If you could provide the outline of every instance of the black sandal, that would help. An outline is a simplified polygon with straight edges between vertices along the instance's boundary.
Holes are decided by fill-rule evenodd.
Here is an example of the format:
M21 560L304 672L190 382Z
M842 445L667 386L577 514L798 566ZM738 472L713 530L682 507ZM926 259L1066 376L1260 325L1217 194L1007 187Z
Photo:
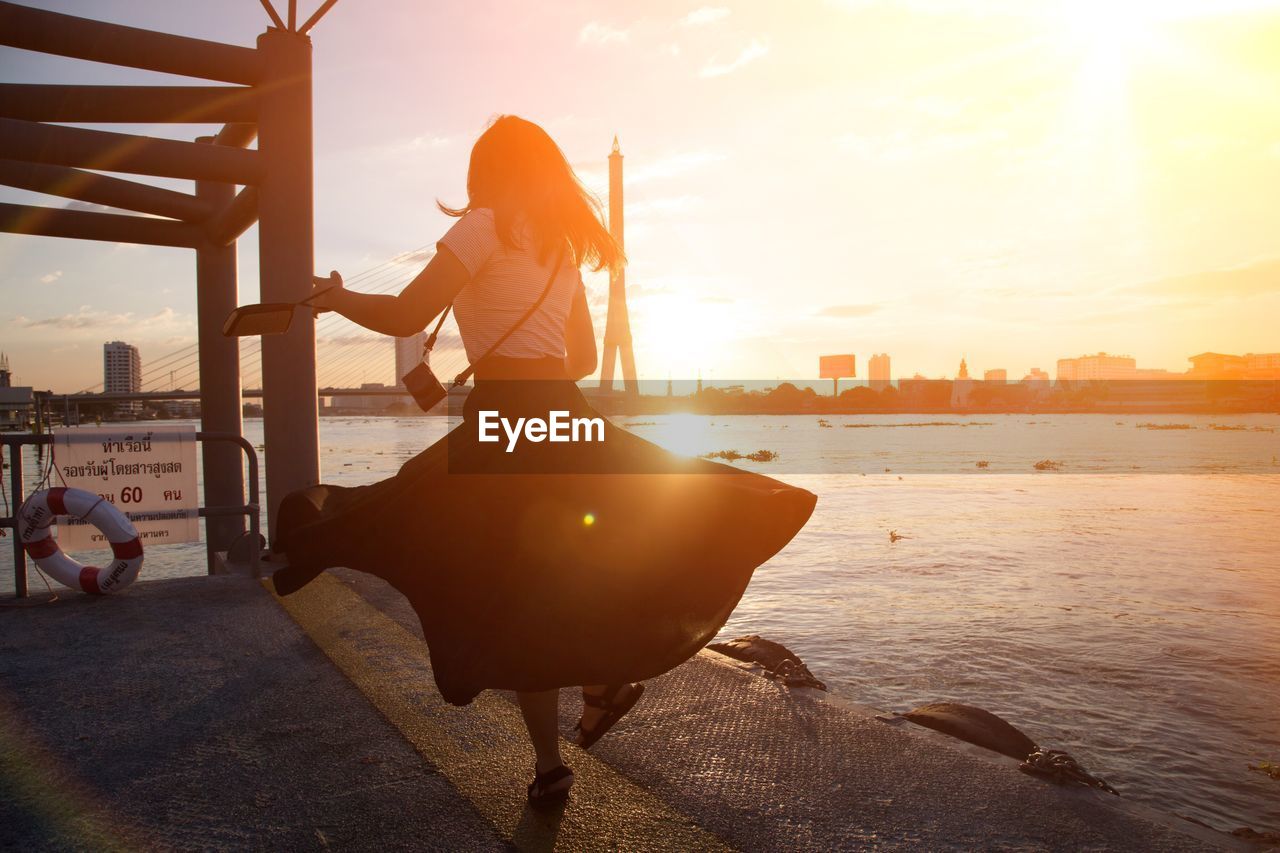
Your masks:
M535 808L542 808L556 805L563 802L567 799L573 783L573 771L565 765L560 765L544 773L538 773L535 767L535 777L533 782L528 785L527 796L529 805ZM564 783L567 778L568 782Z
M583 699L584 705L605 710L604 716L589 730L584 728L580 719L574 730L581 732L581 741L578 745L585 750L595 743L605 734L627 713L634 707L645 691L644 683L633 683L607 687L603 695L597 696L583 691ZM616 701L620 692L627 687L631 688L629 693L620 701Z

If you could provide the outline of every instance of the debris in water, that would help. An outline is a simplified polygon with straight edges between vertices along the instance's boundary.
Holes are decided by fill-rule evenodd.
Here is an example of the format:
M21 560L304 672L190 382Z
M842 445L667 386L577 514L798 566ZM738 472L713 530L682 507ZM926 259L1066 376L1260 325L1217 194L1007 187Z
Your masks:
M1054 460L1046 459L1034 463L1034 468L1039 471L1054 470L1059 470L1063 467L1063 463Z
M1268 761L1260 761L1257 765L1251 764L1247 766L1249 770L1265 774L1270 778L1274 780L1280 781L1280 764Z
M1241 827L1231 831L1230 835L1243 841L1252 842L1265 846L1280 846L1280 833L1268 831L1263 832L1259 832L1248 827Z
M718 451L702 454L700 458L711 459L722 459L728 461L735 461L741 459L746 459L758 462L769 462L779 457L776 452L764 449L759 450L746 454L739 453L736 449Z
M889 538L891 543L895 543L901 539L911 538L897 533L896 530L890 530L889 533Z
M1233 425L1221 424L1210 424L1209 428L1213 430L1222 431L1243 431L1266 432L1270 433L1275 432L1274 428L1262 426Z
M985 469L989 467L989 460L980 460L975 463L977 468L981 469Z
M955 426L960 427L993 425L993 422L979 422L973 421L965 422L943 421L933 421L929 422L891 423L851 423L841 424L845 428L861 428L865 429L876 428L900 428L946 426Z

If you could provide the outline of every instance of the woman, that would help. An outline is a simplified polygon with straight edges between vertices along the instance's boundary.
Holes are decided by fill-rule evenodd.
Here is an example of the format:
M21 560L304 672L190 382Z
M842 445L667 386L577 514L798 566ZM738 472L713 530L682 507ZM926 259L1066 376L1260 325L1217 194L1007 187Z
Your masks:
M618 268L625 259L601 221L598 203L584 190L558 147L539 126L504 115L484 131L471 152L465 208L440 208L460 220L443 236L431 262L397 297L347 292L337 274L316 281L315 307L336 311L370 330L396 336L414 335L451 304L476 380L459 427L406 463L394 477L363 488L317 486L290 494L281 505L275 547L287 554L289 567L273 576L278 591L288 595L329 566L346 566L379 575L407 596L421 620L437 685L446 701L465 706L484 688L515 690L535 753L535 777L527 792L533 806L564 801L574 779L557 746L558 688L585 684L577 744L588 748L634 706L644 691L643 680L661 674L696 653L724 625L756 567L782 548L809 518L815 496L762 476L674 455L605 422L599 442L481 441L479 413L546 419L553 410L598 418L573 383L597 369L595 336L579 267Z

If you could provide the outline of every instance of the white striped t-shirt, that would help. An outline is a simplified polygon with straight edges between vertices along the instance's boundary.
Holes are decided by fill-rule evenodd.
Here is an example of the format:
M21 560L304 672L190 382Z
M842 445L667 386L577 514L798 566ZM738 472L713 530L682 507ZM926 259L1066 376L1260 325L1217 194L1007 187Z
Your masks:
M438 241L455 255L472 276L454 299L454 312L468 358L473 362L484 355L492 344L516 324L545 288L556 261L554 251L548 255L546 266L539 264L535 242L527 236L516 250L501 243L496 230L493 212L489 209L474 209L464 216ZM565 326L573 297L582 280L567 252L555 282L537 311L496 350L493 355L516 358L565 357Z

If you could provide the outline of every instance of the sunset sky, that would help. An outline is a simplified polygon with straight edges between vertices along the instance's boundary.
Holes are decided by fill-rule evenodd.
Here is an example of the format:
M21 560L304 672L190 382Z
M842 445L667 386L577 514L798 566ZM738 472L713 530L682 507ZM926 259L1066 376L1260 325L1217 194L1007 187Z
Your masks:
M608 146L617 132L626 156L628 280L638 368L643 379L815 377L819 353L856 352L861 374L871 352L890 352L895 375L953 375L962 355L974 371L1003 366L1015 378L1064 357L1102 350L1132 354L1141 366L1182 370L1195 352L1280 351L1280 2L954 0L648 3L342 0L315 31L316 267L352 276L402 252L433 244L450 223L433 202L462 203L469 146L492 115L514 112L545 125L589 185L604 194ZM21 383L71 392L101 381L101 342L118 338L140 345L144 363L195 341L194 255L191 251L0 235L0 341ZM33 3L34 6L250 46L267 21L256 0L102 2ZM7 82L191 82L0 47L0 78ZM241 240L241 302L257 301L255 228ZM188 139L212 130L207 125L120 129ZM389 345L358 380L392 382ZM65 201L0 188L0 200L63 205ZM607 282L596 276L587 282L602 313ZM321 342L321 362L342 344Z

